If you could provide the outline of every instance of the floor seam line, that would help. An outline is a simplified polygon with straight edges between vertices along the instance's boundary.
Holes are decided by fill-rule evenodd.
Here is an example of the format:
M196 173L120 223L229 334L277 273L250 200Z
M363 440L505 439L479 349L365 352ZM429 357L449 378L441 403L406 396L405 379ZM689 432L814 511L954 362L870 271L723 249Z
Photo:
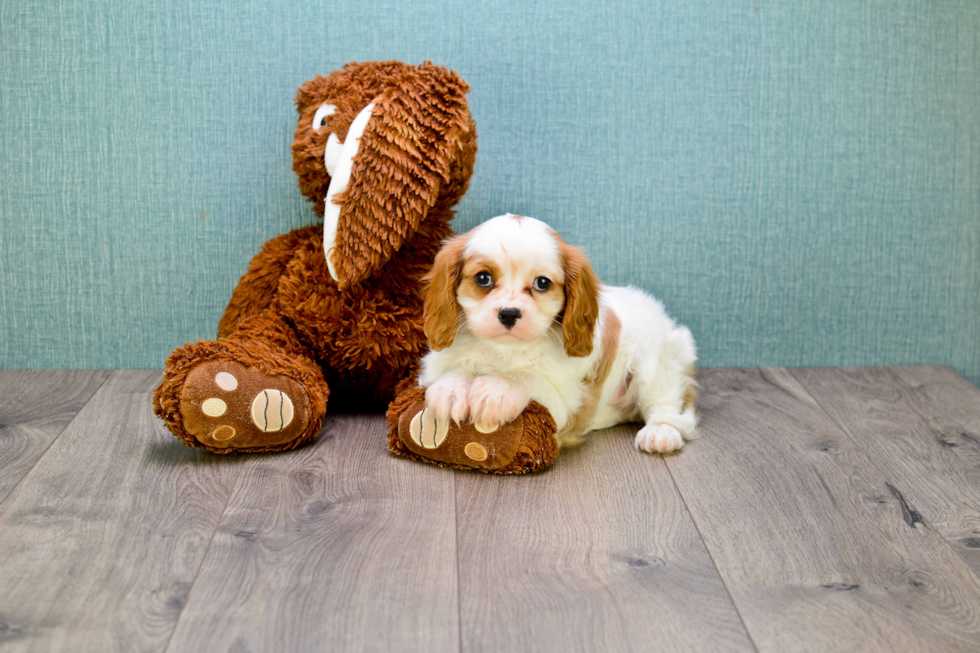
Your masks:
M109 372L106 376L85 402L85 403L65 425L61 430L51 441L41 454L24 474L8 491L0 500L0 510L2 510L4 503L8 499L30 474L47 454L51 448L77 419L81 413L111 378L120 372L120 370L105 370Z
M454 517L455 527L455 548L456 576L457 584L456 588L457 598L457 620L458 642L458 652L462 653L463 649L463 624L461 614L461 603L462 605L460 574L459 521L458 490L458 481L459 470L453 470Z
M214 539L224 520L224 517L237 491L245 472L245 465L243 464L235 483L216 523L197 569L177 618L162 650L165 653L170 649L172 639L183 616L186 606L190 603L190 599L194 588L209 554Z
M737 615L747 637L754 650L758 653L760 650L753 637L723 575L721 573L717 563L690 507L673 474L668 461L662 455L661 457L663 462L667 470L675 489L680 497L689 517L716 572Z

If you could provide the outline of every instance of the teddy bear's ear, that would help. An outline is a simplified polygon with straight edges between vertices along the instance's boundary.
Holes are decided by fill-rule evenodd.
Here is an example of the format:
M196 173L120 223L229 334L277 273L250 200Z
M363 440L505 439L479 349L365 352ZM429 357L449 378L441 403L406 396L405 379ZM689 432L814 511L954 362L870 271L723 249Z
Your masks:
M427 63L375 98L350 170L350 180L346 190L333 201L341 206L333 244L328 250L329 261L341 288L364 281L389 260L414 233L441 196L451 205L465 188L472 166L470 162L460 189L460 180L451 179L457 160L468 145L472 150L472 122L465 98L468 86L456 73ZM455 193L443 193L451 184Z

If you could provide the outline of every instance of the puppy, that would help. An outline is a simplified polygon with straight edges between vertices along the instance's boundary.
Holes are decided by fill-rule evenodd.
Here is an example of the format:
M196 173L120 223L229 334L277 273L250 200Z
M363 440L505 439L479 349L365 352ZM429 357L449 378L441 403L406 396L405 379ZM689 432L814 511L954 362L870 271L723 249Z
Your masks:
M535 219L506 213L444 243L426 280L424 328L431 350L423 359L419 382L426 388L426 403L439 419L468 420L487 430L517 418L532 399L547 408L556 422L558 446L576 445L588 432L625 422L644 421L634 441L640 451L669 453L694 436L696 424L695 342L688 328L675 324L656 299L632 287L602 287L582 251L565 243L549 226Z

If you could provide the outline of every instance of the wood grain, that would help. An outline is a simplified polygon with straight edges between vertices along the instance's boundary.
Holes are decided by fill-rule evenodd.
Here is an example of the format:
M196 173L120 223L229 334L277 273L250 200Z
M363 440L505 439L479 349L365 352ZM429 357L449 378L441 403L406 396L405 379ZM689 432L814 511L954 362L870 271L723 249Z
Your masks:
M786 370L703 370L698 376L703 388L701 437L666 462L759 651L976 651L980 635L980 581L940 535L917 517L919 508L903 494L892 477L884 475Z
M160 372L121 371L114 372L0 507L0 641L4 651L104 651L161 650L165 647L239 473L242 460L216 457L181 445L152 414L150 391L160 380Z
M4 651L419 650L432 651L549 650L976 651L980 635L980 577L976 574L980 516L980 392L946 368L702 370L702 437L668 458L638 454L632 447L633 427L617 427L561 454L553 469L530 477L498 477L439 469L388 455L380 416L334 416L317 442L293 452L251 457L220 457L184 447L153 417L149 398L160 372L0 372L0 493L8 492L0 507L0 646Z
M524 477L498 477L462 472L458 474L458 542L462 651L551 651L752 650L752 645L660 457L637 452L632 446L635 427L619 427L590 436L581 447L563 450L553 468L541 474Z
M793 370L793 374L843 430L867 453L869 458L891 479L894 485L921 514L922 518L945 538L976 573L980 576L980 391L947 367L907 367L903 368L821 368Z
M249 465L232 498L168 650L176 652L229 650L256 651L445 651L458 649L454 480L452 471L395 457L387 452L383 416L331 416L316 443L289 454L263 456Z
M111 373L103 370L2 370L0 374L0 504L28 472Z

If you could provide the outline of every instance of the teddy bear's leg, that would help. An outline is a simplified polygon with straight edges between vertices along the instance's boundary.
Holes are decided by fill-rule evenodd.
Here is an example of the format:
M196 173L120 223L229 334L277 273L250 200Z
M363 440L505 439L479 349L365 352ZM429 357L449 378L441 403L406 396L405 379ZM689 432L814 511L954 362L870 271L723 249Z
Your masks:
M173 433L187 444L217 453L274 451L292 448L317 436L325 410L329 391L320 368L311 358L291 327L271 308L243 321L225 338L188 344L174 351L168 359L163 381L154 393L154 408Z

